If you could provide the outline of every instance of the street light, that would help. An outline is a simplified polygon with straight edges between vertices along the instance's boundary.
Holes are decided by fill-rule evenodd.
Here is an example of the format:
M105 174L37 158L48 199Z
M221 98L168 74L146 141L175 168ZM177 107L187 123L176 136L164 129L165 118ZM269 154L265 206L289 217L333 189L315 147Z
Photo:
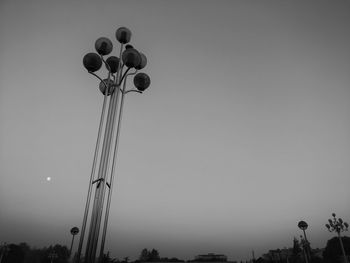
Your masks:
M122 115L125 95L131 92L141 93L149 87L150 83L150 77L146 74L137 72L146 66L147 62L146 56L129 44L131 37L131 31L124 27L119 27L116 32L116 38L120 44L119 57L114 56L110 56L106 59L103 57L112 53L113 47L112 41L107 38L103 37L96 40L95 45L96 53L89 53L84 56L83 63L88 72L100 80L99 88L104 96L102 109L91 174L90 179L78 250L77 261L78 263L80 260L87 220L90 208L90 203L93 187L95 185L94 199L93 200L88 237L86 244L85 263L95 263L98 242L100 234L100 226L103 221L103 229L101 237L100 252L100 260L102 260L109 214L118 146ZM95 73L103 66L101 65L105 65L107 72L107 78L103 79ZM134 75L133 83L136 89L126 89L126 82L128 77ZM108 190L107 202L105 206L105 199L106 187ZM108 110L107 117L105 117L106 104L108 103ZM95 170L98 165L97 179L95 177ZM100 146L100 141L103 136L102 148ZM104 128L104 136L101 135ZM103 211L105 207L105 212L103 217ZM100 159L98 163L98 156Z
M303 243L305 247L306 255L307 256L310 261L311 259L311 257L310 244L306 236L306 231L304 231L308 228L308 224L304 221L299 221L298 223L298 227L302 230L304 235L304 239Z
M333 218L334 219L328 219L329 224L327 224L325 225L330 232L336 231L335 232L337 233L339 240L341 248L345 263L348 263L348 260L346 255L340 233L344 231L347 231L349 226L347 222L342 222L344 221L340 218L337 219L335 213L332 214Z
M74 227L72 228L71 228L70 232L72 235L72 240L70 248L69 255L70 256L72 252L73 245L75 234L76 236L79 232L79 228L78 227Z

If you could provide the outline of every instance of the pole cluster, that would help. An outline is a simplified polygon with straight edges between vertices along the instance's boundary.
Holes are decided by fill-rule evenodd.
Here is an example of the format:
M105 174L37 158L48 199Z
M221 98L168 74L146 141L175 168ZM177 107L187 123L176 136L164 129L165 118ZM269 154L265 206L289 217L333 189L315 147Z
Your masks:
M146 66L147 62L146 56L129 44L131 37L131 31L124 27L119 27L116 32L116 38L120 44L119 57L115 56L109 56L106 60L104 56L109 55L113 49L112 41L106 37L102 37L96 40L95 45L96 52L86 54L83 59L83 63L88 72L100 80L99 88L104 97L101 116L88 191L78 250L77 257L77 262L80 262L85 232L87 232L87 239L84 263L95 263L96 254L99 243L100 247L100 254L99 259L102 260L110 207L118 144L121 122L124 101L124 97L127 93L132 92L142 93L150 86L150 79L147 74L137 72ZM133 82L136 89L126 89L126 79L133 74L134 76ZM106 69L106 73L107 77L103 79L98 75L95 72L101 69L103 64ZM91 210L89 229L86 229L89 214L89 210ZM108 103L108 109L107 116L105 116L105 111ZM103 224L102 235L100 232L101 224ZM102 138L102 146L99 145ZM94 198L92 200L92 194L94 194Z
M335 232L337 233L341 248L344 259L344 262L347 263L349 262L347 258L343 244L340 233L348 230L349 224L346 222L345 222L340 218L337 219L335 213L332 214L333 218L332 219L328 219L329 224L327 224L325 225L330 232Z

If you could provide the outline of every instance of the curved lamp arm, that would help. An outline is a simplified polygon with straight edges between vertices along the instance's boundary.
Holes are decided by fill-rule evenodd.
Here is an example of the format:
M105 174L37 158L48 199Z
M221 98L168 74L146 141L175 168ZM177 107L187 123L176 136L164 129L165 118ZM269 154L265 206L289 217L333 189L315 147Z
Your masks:
M128 74L129 76L128 71L132 68L128 68L124 73L120 80L119 84L117 85L120 86L122 82L126 77Z
M104 85L106 89L106 91L109 91L109 87L108 89L107 85L103 79L93 72L89 71L87 72L99 79ZM108 80L110 78L110 74L109 76Z
M128 69L125 73L123 77L124 78L123 89L120 89L121 91L124 95L130 92L142 93L141 91L133 89L127 90L125 90L126 86L126 81L127 77L131 75L135 75L138 71L137 68L134 72L128 73L126 72L128 72L130 68L128 68Z
M129 90L124 92L124 94L131 93L129 92L134 92L142 94L144 92L134 89L136 90Z
M106 67L108 71L108 81L110 81L111 77L111 69L109 65L105 60L101 54L101 59L104 64ZM106 90L108 90L107 88Z

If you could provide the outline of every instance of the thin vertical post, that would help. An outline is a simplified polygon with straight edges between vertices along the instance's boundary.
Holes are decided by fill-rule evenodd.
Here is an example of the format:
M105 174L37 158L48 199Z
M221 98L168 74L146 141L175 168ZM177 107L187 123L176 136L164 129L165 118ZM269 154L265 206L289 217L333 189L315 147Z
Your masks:
M86 257L87 263L94 263L99 235L99 232L103 207L104 196L106 179L106 174L110 157L110 150L113 133L115 125L115 119L118 102L119 94L119 85L122 68L123 67L119 67L116 80L117 85L111 97L108 112L103 143L100 163L98 175L98 179L99 181L96 187L94 202L92 210L91 221L88 241L86 251ZM123 44L121 44L120 50L120 54L122 54ZM121 65L121 61L119 61L119 65Z
M110 177L110 182L106 208L105 215L105 219L104 223L102 236L101 243L99 260L102 262L106 235L107 230L108 222L110 207L114 179L116 162L117 160L117 155L118 151L119 141L121 126L123 112L124 102L125 93L127 76L135 74L136 72L131 74L125 75L125 78L123 83L123 87L121 91L121 99L118 118L116 136L113 156L112 167Z
M305 262L308 263L308 260L307 255L305 250L305 246L303 249L304 254Z
M310 249L311 249L309 245L309 241L307 240L306 233L305 229L302 229L303 231L305 242L305 248L308 259L311 260L311 253Z
M341 237L340 232L338 232L338 236L342 252L344 258L344 262L347 263L348 263L348 261L345 251Z
M83 220L81 230L76 262L79 263L80 261L81 254L84 238L87 220L89 208L90 206L92 187L93 182L95 175L96 166L97 160L100 144L101 137L104 120L106 106L108 90L106 87L106 93L105 91L104 97L100 120L98 131L98 134L95 147L93 162L91 173L88 190L85 208Z
M71 256L73 244L75 235L73 233L72 237L73 235L71 245L70 247L69 256Z

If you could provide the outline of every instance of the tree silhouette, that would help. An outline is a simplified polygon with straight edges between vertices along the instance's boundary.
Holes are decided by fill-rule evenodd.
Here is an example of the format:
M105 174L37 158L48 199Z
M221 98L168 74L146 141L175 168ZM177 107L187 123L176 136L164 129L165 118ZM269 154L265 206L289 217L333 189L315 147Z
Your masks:
M160 261L160 257L159 252L155 249L153 248L150 252L148 249L144 248L141 252L139 259L139 261L146 262L153 262Z
M2 263L20 263L24 262L25 254L25 253L20 245L12 244L8 245L7 245L6 249L7 249L6 253L3 258L2 261Z
M139 255L139 260L142 261L146 262L149 261L149 253L147 249L145 247L141 252L140 257Z
M100 263L115 263L119 261L115 258L111 258L110 255L109 250L106 255L105 253L103 256L102 262Z
M155 261L159 261L160 259L159 253L156 249L152 249L150 253L150 261L155 262Z
M301 252L302 252L301 246L297 238L294 237L293 242L293 248L292 252L291 261L293 263L297 263L302 262L301 256Z

